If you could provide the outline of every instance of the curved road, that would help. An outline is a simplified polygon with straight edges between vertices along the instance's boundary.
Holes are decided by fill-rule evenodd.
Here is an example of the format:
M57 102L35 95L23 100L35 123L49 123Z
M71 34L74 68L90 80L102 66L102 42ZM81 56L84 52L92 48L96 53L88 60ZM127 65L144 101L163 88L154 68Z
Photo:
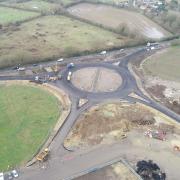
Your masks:
M118 61L120 62L118 66L111 64L113 63L104 62L80 64L76 64L72 71L72 72L85 67L102 67L115 70L122 78L122 84L116 91L112 92L96 93L83 91L75 87L72 83L67 80L68 69L65 68L61 73L62 77L62 80L51 83L69 93L72 103L71 112L63 125L54 139L50 146L51 152L51 157L49 161L43 167L36 164L29 167L24 168L20 169L20 173L19 180L58 180L67 178L77 173L107 162L112 160L118 157L122 154L117 148L118 145L113 145L110 147L106 147L102 148L101 146L96 149L89 152L86 150L71 152L65 149L63 145L63 142L73 125L79 116L86 110L92 106L99 103L109 100L124 100L128 101L132 103L139 102L152 107L158 110L179 122L180 122L180 116L173 112L167 108L156 102L144 95L138 87L136 81L134 77L130 72L128 68L128 63L133 61L134 57L140 56L147 53L146 48L141 48L136 51L120 60ZM0 80L33 80L35 76L31 75L32 76L0 76ZM80 98L84 98L88 99L88 102L79 108L78 103ZM144 99L144 101L129 96L133 91L138 95ZM52 73L48 73L46 74L52 76ZM123 152L128 150L124 148Z

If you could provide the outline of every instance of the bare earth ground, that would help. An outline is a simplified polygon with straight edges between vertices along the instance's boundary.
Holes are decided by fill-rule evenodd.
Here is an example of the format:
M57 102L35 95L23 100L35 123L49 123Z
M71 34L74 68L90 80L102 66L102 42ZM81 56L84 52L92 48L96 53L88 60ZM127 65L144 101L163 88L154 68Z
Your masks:
M121 148L118 150L122 152L122 156L126 158L134 168L137 161L145 159L147 160L151 159L158 164L159 164L162 170L166 172L168 179L178 180L180 173L177 169L178 169L180 161L180 154L174 151L173 148L174 142L180 143L180 129L179 125L169 118L165 116L161 113L157 111L140 104L114 103L110 104L105 104L93 107L79 118L64 142L65 147L72 149L75 148L89 148L96 145L100 145L103 146L103 144L113 146L113 143L119 143L122 147L122 151ZM146 137L144 134L144 132L149 129L156 130L163 130L166 134L166 140L164 141Z
M66 147L76 147L74 148L85 146L90 146L100 144L108 144L117 140L121 139L130 132L134 129L136 130L145 131L145 129L150 128L156 129L159 128L164 128L166 125L163 124L172 124L168 118L164 116L159 112L142 105L138 104L118 103L114 103L110 104L98 105L91 108L78 119L71 131L67 137L64 143ZM166 129L170 128L174 132L179 131L173 126Z
M81 3L81 4L76 5L69 8L68 11L74 15L90 20L94 22L99 23L112 28L117 28L122 24L127 24L129 28L133 31L137 31L137 33L139 32L144 36L150 38L159 39L164 37L168 35L170 35L170 33L165 30L161 27L149 19L142 15L138 13L125 10L119 9L104 5L97 5L85 3Z
M92 67L94 68L84 68L74 72L72 76L72 82L77 88L91 92L104 92L115 91L121 85L122 81L120 75L113 70L111 70L104 68L96 68Z
M75 180L107 180L111 179L112 180L137 180L137 178L125 165L121 162L120 162L104 167L103 168L91 173L89 173L74 179Z

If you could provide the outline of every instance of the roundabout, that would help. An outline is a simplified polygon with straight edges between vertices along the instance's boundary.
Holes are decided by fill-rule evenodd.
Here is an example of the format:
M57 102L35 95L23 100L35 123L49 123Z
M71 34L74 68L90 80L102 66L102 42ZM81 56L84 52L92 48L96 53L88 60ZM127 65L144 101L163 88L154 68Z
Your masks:
M114 98L118 96L121 97L121 95L124 96L129 94L131 88L129 88L129 83L128 83L130 80L127 74L128 72L122 67L121 67L106 63L95 63L93 64L76 64L76 66L70 69L67 69L61 73L62 77L63 86L64 86L74 95L78 98L97 99L103 99ZM71 77L69 81L68 79L68 73L71 72Z
M121 77L116 71L109 69L101 67L86 67L88 68L83 68L74 72L71 79L72 84L76 87L82 90L95 93L104 92L112 92L116 90L120 87L122 83L122 79Z

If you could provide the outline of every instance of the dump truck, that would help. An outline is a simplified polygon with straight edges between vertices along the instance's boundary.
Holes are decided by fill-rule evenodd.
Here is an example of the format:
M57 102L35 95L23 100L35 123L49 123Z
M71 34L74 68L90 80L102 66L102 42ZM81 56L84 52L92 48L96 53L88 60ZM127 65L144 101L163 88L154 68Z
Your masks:
M47 160L49 155L49 149L47 148L45 148L41 153L37 155L36 159L41 162L43 162Z

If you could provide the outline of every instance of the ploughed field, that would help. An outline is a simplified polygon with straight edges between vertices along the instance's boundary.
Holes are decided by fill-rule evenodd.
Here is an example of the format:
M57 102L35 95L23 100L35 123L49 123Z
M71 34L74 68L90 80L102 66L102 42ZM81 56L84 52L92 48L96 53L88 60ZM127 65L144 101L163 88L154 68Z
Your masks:
M139 13L134 12L116 8L104 5L98 5L85 3L81 3L81 4L76 5L69 8L68 9L69 12L74 15L91 21L96 23L101 24L107 27L112 28L117 30L121 28L120 26L124 26L125 25L128 27L129 31L134 33L137 34L142 35L147 38L156 39L164 38L165 37L171 34L165 30L157 24L152 21L146 17Z
M19 85L0 85L0 140L1 144L0 153L0 171L5 170L16 167L17 165L21 165L30 160L37 151L45 141L53 128L61 112L61 106L58 100L53 95L42 89L33 86Z

